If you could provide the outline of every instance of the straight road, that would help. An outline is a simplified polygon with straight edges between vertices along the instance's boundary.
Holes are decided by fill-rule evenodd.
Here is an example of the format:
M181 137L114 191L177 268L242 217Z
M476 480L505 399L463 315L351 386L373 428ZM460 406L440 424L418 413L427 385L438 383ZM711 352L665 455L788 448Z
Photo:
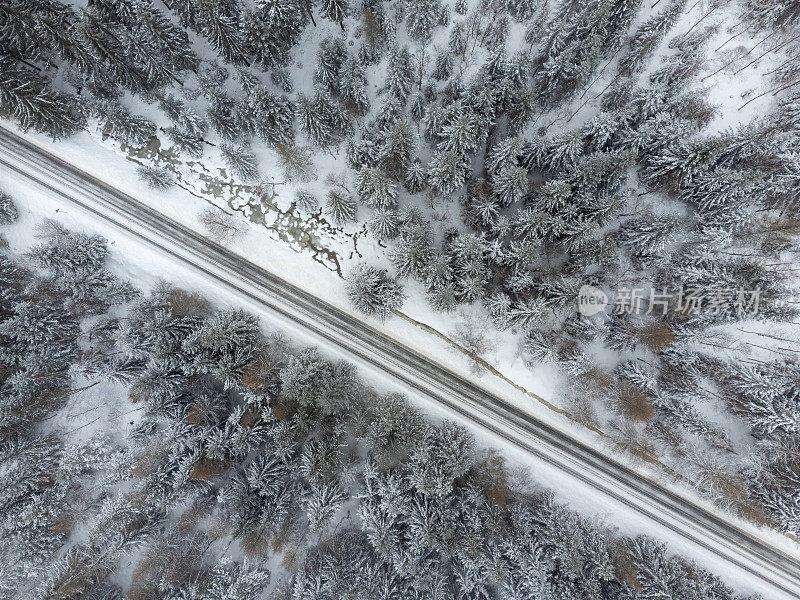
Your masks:
M201 274L205 278L262 307L268 313L290 321L315 338L337 346L361 362L515 446L624 507L707 556L712 554L721 567L726 566L738 579L745 578L766 598L800 598L800 559L770 543L755 530L730 523L716 513L669 489L669 484L645 476L569 434L526 413L497 394L476 385L353 316L300 289L165 216L127 194L82 171L8 129L0 125L0 182L7 177L25 181L103 220Z

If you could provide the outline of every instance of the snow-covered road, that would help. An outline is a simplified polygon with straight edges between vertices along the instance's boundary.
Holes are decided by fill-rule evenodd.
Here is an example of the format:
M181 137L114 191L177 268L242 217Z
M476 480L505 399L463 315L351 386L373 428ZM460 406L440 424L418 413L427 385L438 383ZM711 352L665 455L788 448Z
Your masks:
M325 344L335 346L362 366L389 377L403 387L429 399L562 473L566 477L601 494L608 502L625 508L693 550L692 555L703 557L704 566L719 572L737 573L766 598L800 598L800 557L775 544L755 528L731 523L714 511L669 488L666 484L638 472L558 428L534 418L501 397L467 380L378 330L281 279L150 208L126 194L56 158L7 129L0 127L0 163L4 177L23 181L75 205L198 272L284 322L289 321Z

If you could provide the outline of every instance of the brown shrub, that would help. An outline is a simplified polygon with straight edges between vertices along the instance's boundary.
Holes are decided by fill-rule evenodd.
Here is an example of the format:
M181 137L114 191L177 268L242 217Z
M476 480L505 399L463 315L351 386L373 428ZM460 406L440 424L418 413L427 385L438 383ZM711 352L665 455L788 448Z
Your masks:
M206 230L210 238L218 243L222 243L231 241L239 236L243 231L240 227L240 223L235 217L224 212L222 210L209 207L204 210L199 216L199 220Z
M229 525L228 520L223 514L217 514L211 521L208 531L208 536L213 540L218 540L227 536L229 531Z
M278 155L278 159L287 180L293 180L308 181L313 178L313 162L311 156L311 151L307 148L291 143L277 144L275 148Z
M51 526L50 531L53 533L58 535L63 534L67 534L73 531L77 520L76 516L72 510L65 510L58 515Z
M244 535L240 541L240 545L244 554L251 559L265 557L269 554L270 546L270 537L268 532L259 530L254 532L249 532Z
M256 393L264 393L276 385L279 372L283 365L283 355L268 346L261 349L251 362L246 365L243 370L240 379L242 386L249 391Z
M156 466L160 456L160 449L157 443L153 443L141 454L136 459L131 473L133 477L141 479L145 478L153 472Z
M618 388L617 401L617 407L620 413L627 418L636 421L648 422L654 417L654 407L652 397L644 390L636 386L626 382L621 382Z
M209 316L213 310L210 302L199 294L193 292L189 292L180 288L172 287L164 294L164 300L168 307L171 315L175 317L192 316Z
M609 546L610 553L614 567L615 574L618 581L624 583L630 588L635 591L641 591L642 587L639 581L636 568L629 551L621 540L615 540L615 542Z
M612 430L610 434L610 439L614 448L618 451L629 454L629 455L642 461L651 463L658 459L659 454L656 446L651 440L630 421L624 421L622 424L618 423L612 424Z
M675 341L675 335L671 328L666 323L660 322L655 322L645 326L637 332L637 337L640 342L655 352L661 351Z
M486 496L496 504L501 506L506 504L510 494L509 477L509 473L505 463L505 458L500 455L497 451L490 449L485 451L484 455L474 467L477 479L483 489Z
M178 528L182 531L190 531L195 529L206 512L206 508L199 501L195 501L192 505L185 510L181 515L178 524Z
M272 408L275 418L279 421L283 421L289 419L294 412L284 403L279 401L274 404Z
M225 464L223 461L209 458L201 458L195 463L190 472L190 480L197 480L208 481L221 474L225 468Z
M243 427L252 427L257 424L260 418L259 414L256 410L249 406L244 412L241 417L239 421L239 425Z

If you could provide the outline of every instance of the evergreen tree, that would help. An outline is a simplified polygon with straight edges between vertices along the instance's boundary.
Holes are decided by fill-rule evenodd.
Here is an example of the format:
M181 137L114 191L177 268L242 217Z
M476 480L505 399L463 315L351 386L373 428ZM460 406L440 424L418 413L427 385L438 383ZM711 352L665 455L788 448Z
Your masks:
M449 421L445 421L439 425L431 428L412 453L409 466L411 482L422 494L441 497L448 495L452 490L455 479L463 475L473 465L474 440L461 426Z
M414 76L414 72L412 55L407 47L395 47L392 51L389 57L385 83L385 87L389 95L403 102L404 103L410 93L413 84Z
M340 87L339 91L341 99L347 108L358 115L362 115L366 113L369 107L369 101L367 93L367 77L365 69L357 60L352 57L348 57L341 69L340 78Z
M319 210L319 201L314 195L307 191L303 190L298 190L295 195L295 204L298 209L306 213L313 213Z
M301 128L312 142L320 146L328 146L338 141L340 137L349 130L350 126L347 118L326 90L317 88L313 97L309 98L301 93L298 98L298 112Z
M153 165L143 165L137 168L137 174L145 183L151 189L161 191L169 189L175 182L175 176L172 171L166 168Z
M220 56L234 65L248 65L249 63L245 49L245 42L238 24L239 16L238 7L236 3L225 0L169 0L165 4L179 15L183 23L188 26L207 39Z
M330 215L336 225L343 225L355 221L357 212L357 204L350 194L345 189L332 189L328 191L326 206L326 214Z
M239 20L241 33L244 40L244 45L248 52L253 56L266 68L285 63L291 49L297 42L307 22L310 11L302 0L260 0L255 8L243 10Z
M427 172L423 164L418 158L414 158L409 165L404 178L404 184L407 190L412 193L417 193L422 191L426 188L427 182Z
M0 56L0 117L16 120L23 130L33 129L38 132L47 134L56 139L68 136L85 127L85 118L74 99L67 95L55 91L50 87L46 78L27 69L16 66L11 59Z
M243 179L247 180L256 178L259 174L257 160L254 153L246 146L242 145L235 145L228 143L220 145L220 151L225 162L228 165L235 175Z
M527 192L528 186L527 171L521 167L508 167L501 170L493 179L492 186L493 194L502 206L508 206L521 200Z
M469 165L467 160L459 152L444 150L440 150L434 154L428 166L427 173L427 180L433 189L443 196L447 196L461 188L465 183Z
M326 87L333 94L338 94L340 90L340 83L343 66L348 58L347 49L343 40L338 37L327 37L321 42L317 52L315 71L315 81Z
M8 225L15 222L19 216L15 205L10 196L1 191L0 192L0 225Z
M349 6L349 0L322 0L321 7L323 15L330 20L339 24L344 32L344 20L348 14Z
M356 188L361 200L372 208L391 208L396 204L397 194L396 186L380 168L368 168L360 170L356 177Z
M625 74L639 73L644 67L659 43L672 28L683 12L686 5L686 0L674 0L659 13L649 19L637 29L631 38L629 51L620 59L620 71Z
M110 136L123 144L136 147L143 146L156 136L156 124L146 118L131 114L124 106L115 102L103 102L96 105L97 113L103 123L103 133Z
M393 210L377 208L368 221L368 226L377 238L385 240L394 238L398 235L399 219L397 212Z
M273 94L266 87L251 76L242 76L243 87L246 93L245 102L239 109L237 113L237 120L246 131L254 133L270 144L286 144L294 139L294 123L295 107L292 101L286 96Z
M361 264L351 270L346 279L346 286L351 302L356 309L369 316L378 316L382 321L394 310L401 306L404 298L402 288L396 279L389 277L385 270L380 270L365 264Z
M412 38L421 43L425 43L429 41L431 37L433 29L440 23L443 7L440 0L404 0L404 4L407 16L407 28L409 33Z

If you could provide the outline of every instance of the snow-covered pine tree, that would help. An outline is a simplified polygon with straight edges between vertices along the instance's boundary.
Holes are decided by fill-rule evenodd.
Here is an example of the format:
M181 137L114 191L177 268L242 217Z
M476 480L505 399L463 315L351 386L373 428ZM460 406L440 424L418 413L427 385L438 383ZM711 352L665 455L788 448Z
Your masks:
M286 64L291 49L297 42L301 33L309 19L310 8L304 0L262 0L253 7L249 7L242 11L239 20L239 26L247 52L254 57L266 68Z
M11 197L0 190L0 225L8 225L15 222L18 217L18 211Z
M324 16L339 25L344 32L344 19L348 16L349 6L349 0L321 0L321 9Z
M464 185L469 169L468 159L456 151L440 150L433 155L427 169L427 182L433 189L443 196L447 196L458 190Z
M397 187L384 172L382 169L374 167L363 169L356 174L356 189L362 202L372 208L381 208L385 209L395 207L397 200Z
M402 304L404 297L401 285L385 271L363 263L353 268L348 274L346 280L346 287L351 302L356 309L369 316L376 316L383 320L394 310L399 308Z
M672 0L663 10L649 19L639 27L630 39L628 52L623 55L619 64L620 71L624 74L632 74L640 72L645 66L661 41L675 24L686 6L686 0Z
M154 165L142 165L137 168L137 174L145 183L150 189L160 191L165 191L175 184L175 174L167 168Z
M327 90L317 87L314 96L310 98L301 93L298 97L298 113L301 129L314 144L324 147L337 142L341 135L347 132L350 126L347 118L339 106L333 99Z
M440 0L404 0L404 4L407 16L407 27L409 34L413 39L422 44L427 43L430 39L434 28L441 23L441 19L443 8Z
M287 96L274 94L264 85L251 76L242 75L241 80L245 93L245 101L239 108L237 112L237 121L244 130L256 134L269 144L286 144L294 139L294 127L295 105Z
M343 40L339 37L327 37L320 44L317 52L314 76L316 81L327 88L333 95L338 95L341 88L341 75L343 67L348 58L347 48Z
M357 204L348 191L340 188L330 189L327 195L326 206L325 212L333 219L334 223L340 226L355 221L357 210Z
M220 152L225 162L235 175L245 180L251 180L257 177L259 173L257 160L255 155L247 145L237 145L229 143L225 143L220 146Z
M310 214L319 210L319 199L311 193L305 190L298 190L295 195L295 204L297 208L303 212Z
M399 222L399 218L398 213L394 210L377 208L373 213L367 223L368 227L378 239L387 240L395 238L398 234Z
M341 99L346 108L358 115L362 115L366 113L369 107L369 99L367 93L367 78L365 69L354 57L348 57L341 69L340 76L340 86L339 91Z
M45 77L18 65L11 58L0 56L0 117L16 120L23 130L33 129L38 132L46 134L55 139L66 137L85 127L85 117L75 99L65 94L53 90Z
M166 0L165 5L179 15L183 24L190 27L199 34L206 38L221 57L234 65L248 65L249 63L242 34L238 22L240 17L238 7L235 3L224 0Z

